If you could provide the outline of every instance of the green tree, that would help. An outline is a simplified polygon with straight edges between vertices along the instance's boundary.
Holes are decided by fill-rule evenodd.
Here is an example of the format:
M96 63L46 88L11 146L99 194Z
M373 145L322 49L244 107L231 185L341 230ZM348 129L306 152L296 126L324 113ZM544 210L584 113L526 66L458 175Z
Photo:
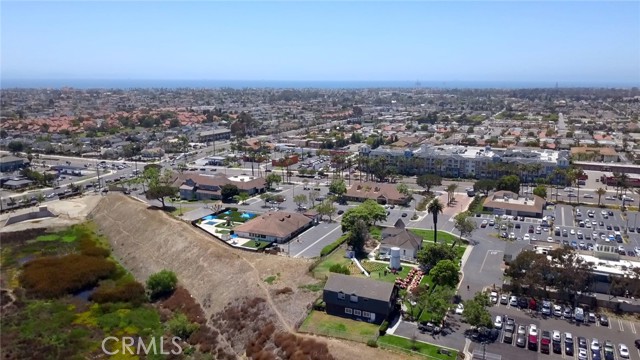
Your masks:
M453 287L443 286L439 286L428 292L424 298L424 311L425 311L432 316L428 320L435 323L440 324L444 318L451 305L451 301L455 293L455 289Z
M173 186L173 182L174 178L173 173L169 170L165 170L163 174L158 166L150 166L146 165L143 174L143 178L149 187L145 193L146 199L155 199L161 202L163 210L166 207L165 200L166 197L174 197L178 194L179 190L177 187Z
M442 183L442 177L438 175L432 174L427 174L425 175L418 176L418 177L416 181L417 185L424 188L428 192L430 192L432 187L436 186L440 186Z
M264 201L264 207L266 207L268 202L272 201L273 199L273 195L268 193L263 193L260 195L260 199Z
M492 328L492 320L491 315L484 304L475 297L474 299L468 300L464 302L465 307L464 308L462 316L464 320L472 326L479 327L483 327ZM490 301L486 295L482 295L486 298L487 302Z
M169 127L171 128L175 128L180 126L181 125L179 120L176 118L172 119L170 121Z
M343 179L339 178L338 179L334 179L331 183L329 187L329 191L332 193L336 194L340 198L345 194L347 190L346 185Z
M23 152L25 149L26 148L23 142L14 140L14 141L9 142L8 146L7 144L7 149L11 152L15 154L20 153L18 152Z
M434 284L438 285L454 287L456 286L459 280L460 276L459 272L459 268L453 261L449 260L441 260L430 270L429 275L432 277Z
M439 262L443 260L452 260L452 261L456 259L456 254L455 250L445 244L432 244L423 247L417 254L417 259L421 266L427 269L429 269Z
M240 204L242 204L246 202L250 197L248 193L244 192L240 192L240 193L236 195L233 197L235 201L236 201Z
M498 191L503 190L510 191L518 194L520 189L520 178L516 175L507 175L500 178L497 182L496 187Z
M267 187L268 188L272 188L272 185L275 184L280 184L282 181L282 177L279 175L274 173L270 173L270 174L266 176L265 180Z
M328 216L329 218L329 222L332 222L332 218L335 214L337 210L332 200L325 200L317 206L316 210L321 217L324 216Z
M596 191L597 196L598 194L598 206L601 206L601 199L603 195L606 195L606 190L600 187ZM640 207L639 208L640 210Z
M293 197L293 200L296 204L299 209L301 208L303 204L306 204L308 200L306 195L304 194L298 194Z
M481 192L485 194L486 196L491 191L496 188L497 184L495 180L489 179L480 179L474 183L474 190L477 192Z
M146 282L146 286L151 298L154 299L171 294L176 288L178 280L176 275L174 272L167 270L163 270L159 272L154 274L153 274L148 278Z
M237 186L233 184L226 184L221 187L221 195L223 200L228 200L234 198L234 196L239 195L239 190Z
M372 200L368 200L356 207L348 209L343 215L341 223L343 232L347 232L350 231L358 220L363 220L368 227L379 221L384 221L388 215L383 207Z
M465 237L470 237L477 228L477 224L475 220L471 218L469 212L464 212L457 214L454 218L454 226L460 233L460 238ZM452 246L455 246L455 242Z
M547 187L543 185L539 185L535 187L533 191L533 194L542 198L545 199L547 198Z
M451 203L454 199L454 194L458 187L458 185L454 183L450 184L446 187L446 190L448 197L447 205L451 204Z
M442 203L436 198L427 206L427 213L432 214L434 225L434 243L437 243L437 222L439 214L443 212L444 207Z
M411 197L412 194L408 186L404 183L399 183L396 187L396 188L398 191L398 192L407 197Z
M362 219L358 219L350 231L349 236L347 240L348 245L357 253L363 253L364 246L369 237L369 227Z
M311 203L311 206L314 207L315 207L315 202L319 195L319 192L315 190L311 190L312 191L309 191L308 199Z

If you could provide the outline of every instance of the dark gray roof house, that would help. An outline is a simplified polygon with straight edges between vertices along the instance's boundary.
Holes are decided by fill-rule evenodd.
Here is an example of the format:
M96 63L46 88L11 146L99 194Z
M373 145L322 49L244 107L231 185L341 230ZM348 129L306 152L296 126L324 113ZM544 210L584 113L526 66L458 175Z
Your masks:
M329 277L325 285L323 293L323 299L326 305L326 312L331 315L354 319L379 324L383 322L388 317L395 307L398 290L394 283L380 281L340 274L332 273Z

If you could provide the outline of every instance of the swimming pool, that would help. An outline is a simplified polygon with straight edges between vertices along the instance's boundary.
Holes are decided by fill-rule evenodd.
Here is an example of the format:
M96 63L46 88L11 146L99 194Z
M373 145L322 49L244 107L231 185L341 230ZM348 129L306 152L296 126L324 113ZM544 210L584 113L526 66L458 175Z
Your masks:
M208 215L204 217L203 216L202 220L211 220L216 219L216 216L214 215Z
M204 223L207 225L213 225L217 224L213 221L208 221Z

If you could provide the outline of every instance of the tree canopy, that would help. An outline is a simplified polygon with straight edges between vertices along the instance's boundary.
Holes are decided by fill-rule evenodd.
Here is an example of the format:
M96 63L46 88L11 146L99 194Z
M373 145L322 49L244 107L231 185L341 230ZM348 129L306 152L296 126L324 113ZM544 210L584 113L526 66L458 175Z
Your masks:
M516 175L508 175L501 177L498 181L496 185L497 190L505 190L510 191L515 193L519 193L520 187L520 178Z
M234 196L239 195L239 190L237 186L233 184L226 184L221 187L221 195L223 200L228 200L234 198Z
M429 274L432 278L435 285L448 286L452 287L456 286L460 278L459 267L451 260L448 259L439 261L430 271Z
M496 188L497 184L495 180L489 179L481 179L475 182L473 187L476 192L481 192L485 194L486 196L491 191Z
M345 194L347 190L346 185L343 179L334 179L331 183L329 187L329 191L335 194L340 197Z
M433 186L440 186L442 183L442 177L434 174L426 174L424 175L418 176L417 180L416 181L417 185L422 187L426 189L427 192L431 192L430 191Z
M177 195L179 190L177 187L173 186L174 177L172 171L167 169L162 174L160 168L153 166L145 166L143 177L144 181L149 185L145 195L147 199L155 199L161 202L162 208L166 208L165 201L165 197L172 197Z
M372 200L367 200L356 207L348 209L343 215L341 224L343 232L351 231L357 220L362 220L368 226L374 225L377 222L386 220L387 214L384 207Z
M547 198L547 187L543 185L539 185L535 187L533 191L533 194L542 198L545 199Z
M163 270L159 272L151 275L150 275L146 283L149 292L152 299L171 294L175 289L178 281L176 275L171 271L167 270Z
M473 299L465 301L464 304L464 308L462 316L471 326L492 328L492 319L490 314L486 307L488 306L489 300L486 294L478 293Z
M417 260L424 268L429 269L439 262L443 260L456 260L456 253L454 249L449 246L445 244L429 244L428 246L424 246L417 254Z

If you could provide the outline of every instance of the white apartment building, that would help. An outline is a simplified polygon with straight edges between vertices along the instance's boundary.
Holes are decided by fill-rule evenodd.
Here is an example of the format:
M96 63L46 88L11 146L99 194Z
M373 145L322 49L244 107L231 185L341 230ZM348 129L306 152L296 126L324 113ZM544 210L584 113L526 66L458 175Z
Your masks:
M381 159L401 173L406 175L437 174L448 177L461 178L496 178L511 171L527 178L546 177L553 174L555 168L569 168L569 151L557 151L546 149L508 149L487 147L476 147L457 145L424 145L416 149L392 149L384 147L373 149L366 145L359 147L360 156L376 159ZM527 174L523 174L522 165L527 165Z

